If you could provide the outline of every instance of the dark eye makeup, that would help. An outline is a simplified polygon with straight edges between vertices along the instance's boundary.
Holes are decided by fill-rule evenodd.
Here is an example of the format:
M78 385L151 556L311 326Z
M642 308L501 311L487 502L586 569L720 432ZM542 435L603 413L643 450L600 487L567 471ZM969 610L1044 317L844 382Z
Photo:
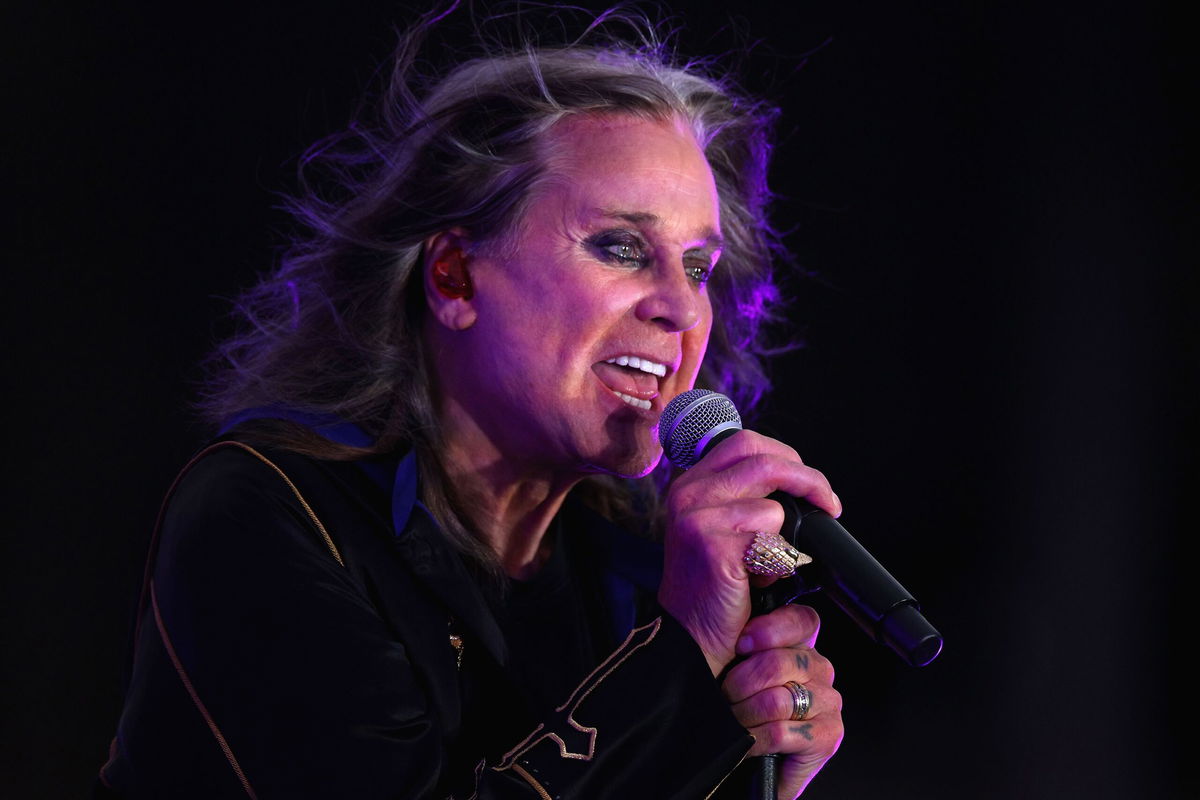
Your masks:
M620 229L600 232L588 238L585 242L589 249L602 260L614 264L633 267L644 267L650 263L649 249L641 236L631 231Z
M639 233L626 229L613 229L594 234L586 239L584 245L601 261L619 266L634 268L644 268L652 262L651 248ZM698 286L702 286L710 279L713 269L711 254L706 251L690 251L684 254L683 267L685 274Z

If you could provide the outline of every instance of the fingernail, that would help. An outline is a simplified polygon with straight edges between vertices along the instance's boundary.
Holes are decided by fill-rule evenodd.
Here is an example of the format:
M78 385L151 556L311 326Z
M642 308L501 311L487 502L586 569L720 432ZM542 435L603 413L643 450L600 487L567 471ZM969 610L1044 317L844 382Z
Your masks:
M753 651L754 645L753 639L748 634L738 639L735 648L736 652L742 654Z
M840 517L843 510L843 506L841 501L837 494L833 492L833 498L835 501L837 508L837 514L833 516Z

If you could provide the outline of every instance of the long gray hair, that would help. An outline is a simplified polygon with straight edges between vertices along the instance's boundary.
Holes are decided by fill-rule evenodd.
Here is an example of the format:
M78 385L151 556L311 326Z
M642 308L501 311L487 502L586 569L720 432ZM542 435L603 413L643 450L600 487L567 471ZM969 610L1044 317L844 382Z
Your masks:
M463 527L437 459L439 432L421 335L424 301L421 274L422 243L433 234L460 226L477 242L497 241L521 221L525 206L545 173L538 146L544 133L562 119L583 114L627 114L658 120L678 117L690 123L717 182L725 248L708 287L715 323L698 384L727 393L749 413L766 389L764 324L772 320L779 300L771 266L781 248L765 214L770 195L765 181L775 107L742 96L698 63L679 63L657 38L654 24L642 17L610 13L592 21L583 37L561 46L491 47L440 75L422 76L418 54L439 17L428 14L399 39L388 84L373 108L342 132L316 144L300 161L300 188L286 204L301 230L278 266L234 306L241 328L213 352L200 404L206 417L218 423L247 408L273 406L338 417L358 424L375 439L366 450L337 446L298 428L282 427L273 434L279 444L325 458L355 458L416 448L421 465L423 498L461 550L494 573L494 560ZM597 504L616 517L629 508L630 487L602 479ZM654 481L642 481L642 510L653 503Z

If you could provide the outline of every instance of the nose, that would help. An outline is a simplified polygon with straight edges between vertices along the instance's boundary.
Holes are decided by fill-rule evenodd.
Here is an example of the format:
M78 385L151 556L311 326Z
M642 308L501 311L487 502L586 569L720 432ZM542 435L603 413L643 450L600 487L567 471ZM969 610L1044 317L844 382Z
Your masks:
M683 332L695 327L702 318L702 308L707 300L700 288L685 273L681 257L677 254L673 259L660 261L653 270L649 270L650 286L635 308L638 320L651 322L670 332Z

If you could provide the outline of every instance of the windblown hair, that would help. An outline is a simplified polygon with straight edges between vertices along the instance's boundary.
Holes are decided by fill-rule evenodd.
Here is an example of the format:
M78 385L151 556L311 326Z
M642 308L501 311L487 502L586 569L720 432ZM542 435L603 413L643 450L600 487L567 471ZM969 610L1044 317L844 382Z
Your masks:
M481 53L439 76L422 76L418 55L436 19L431 13L400 38L389 83L369 114L310 149L300 161L300 190L286 204L301 231L277 268L237 301L240 331L220 345L211 358L201 406L209 420L218 423L247 408L277 406L354 421L375 439L373 448L352 451L296 430L282 436L287 447L330 458L346 458L418 448L425 499L460 549L486 562L487 556L455 519L454 502L437 462L439 433L421 335L425 303L421 272L423 241L454 226L467 230L473 242L500 242L516 226L546 173L541 150L543 135L559 121L585 114L626 114L653 120L680 118L690 124L716 178L725 248L708 286L715 322L698 384L730 395L745 414L766 390L764 324L772 320L780 296L772 277L772 263L782 250L767 218L767 166L775 107L741 96L698 63L676 63L645 18L611 14L593 21L584 36L560 47L481 45ZM610 30L623 25L627 35L614 37Z

